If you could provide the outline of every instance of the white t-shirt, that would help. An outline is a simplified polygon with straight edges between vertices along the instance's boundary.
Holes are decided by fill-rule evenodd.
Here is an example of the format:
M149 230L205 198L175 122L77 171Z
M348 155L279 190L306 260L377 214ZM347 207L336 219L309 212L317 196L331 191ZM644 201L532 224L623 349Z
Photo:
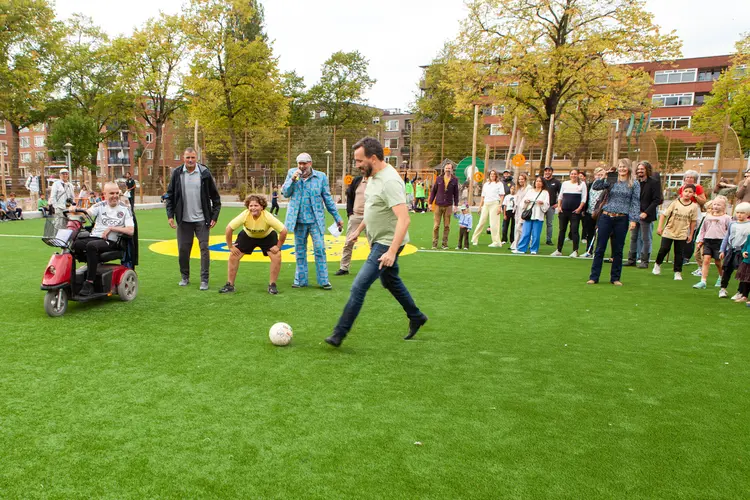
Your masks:
M515 199L515 195L506 195L503 201L503 206L505 207L506 211L514 211L516 203Z
M488 181L483 184L481 196L484 198L484 204L500 201L500 196L506 195L504 185L502 182L490 182Z
M91 234L92 237L97 237L101 238L105 230L112 227L134 227L134 223L132 215L129 208L123 204L119 203L114 207L110 207L106 200L95 205L88 210L90 214L95 220L95 224ZM118 233L110 232L107 238L110 241L117 241Z

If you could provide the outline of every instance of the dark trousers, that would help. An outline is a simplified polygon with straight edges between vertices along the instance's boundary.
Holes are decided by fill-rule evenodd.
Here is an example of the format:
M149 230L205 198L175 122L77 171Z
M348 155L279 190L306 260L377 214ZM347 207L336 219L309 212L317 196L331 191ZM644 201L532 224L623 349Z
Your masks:
M515 227L515 215L514 211L506 211L502 226L502 236L501 241L505 242L509 241L510 243L514 243ZM511 232L508 235L508 230Z
M601 272L605 253L611 236L615 236L612 243L612 264L610 278L610 282L619 281L621 276L622 268L623 248L629 225L628 216L612 217L606 214L602 214L598 219L597 226L598 235L596 244L596 248L590 274L590 279L598 283Z
M129 201L131 210L131 214L134 214L135 196L134 192L130 192L130 196Z
M674 267L673 265L674 272L682 272L684 251L687 244L685 240L675 240L662 236L661 243L655 263L661 265L673 245L674 249Z
M181 275L183 279L189 279L190 273L190 255L193 247L194 237L198 240L200 250L201 272L201 282L208 282L209 278L210 257L208 246L210 228L205 222L186 222L184 221L177 225L178 257Z
M87 274L86 279L90 281L94 280L100 260L100 255L105 252L118 248L116 243L97 237L84 237L76 240L73 247L75 254L79 260L83 260L84 253L85 254L87 265Z
M393 266L381 268L378 260L390 247L378 243L374 243L366 260L353 282L349 299L334 329L334 334L345 336L351 329L363 305L366 294L373 283L379 278L384 288L388 290L400 304L410 320L417 320L424 317L423 313L419 310L406 287L399 276L398 254ZM402 246L397 253L400 254L404 247Z
M590 245L595 236L596 222L588 211L585 211L582 221L582 231L581 238L586 240L589 245Z
M280 208L277 200L276 199L272 199L272 203L270 211L271 215L272 214L278 215L279 211Z
M415 210L419 212L423 212L427 210L426 198L422 197L418 198L416 198L415 209Z
M573 244L573 250L577 252L579 248L579 224L581 215L572 211L562 210L558 217L559 225L559 229L557 249L558 251L562 251L568 226L570 223L570 233Z
M459 229L458 248L469 248L469 232L470 232L469 228L460 225Z
M741 261L737 256L738 250L730 249L725 256L722 263L722 267L721 288L727 289L732 274L739 266L739 262Z

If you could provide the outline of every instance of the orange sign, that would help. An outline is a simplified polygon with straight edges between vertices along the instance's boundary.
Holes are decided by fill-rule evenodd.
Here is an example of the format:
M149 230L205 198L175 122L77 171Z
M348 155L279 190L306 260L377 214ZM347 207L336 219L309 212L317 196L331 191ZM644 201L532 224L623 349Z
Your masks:
M351 185L353 181L353 177L351 175L347 175L344 177L344 181L345 185Z
M387 147L385 147L383 151L385 156L390 156L391 152L391 148Z
M474 174L474 178L475 182L479 183L483 182L484 178L484 174L481 172L477 172Z
M521 167L526 161L526 157L522 154L517 154L513 156L511 161L512 165L516 166L517 167Z

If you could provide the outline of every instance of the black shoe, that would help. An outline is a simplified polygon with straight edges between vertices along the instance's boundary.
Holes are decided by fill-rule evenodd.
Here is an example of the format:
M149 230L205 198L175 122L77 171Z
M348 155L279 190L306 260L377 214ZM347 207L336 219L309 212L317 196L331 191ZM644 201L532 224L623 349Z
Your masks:
M547 241L546 240L545 245L551 246L553 245L552 241Z
M637 268L642 269L648 269L648 262L641 261L641 262L637 264Z
M349 271L348 270L340 269L333 275L337 276L348 275L349 273Z
M404 338L404 340L408 340L414 337L420 328L428 321L428 317L425 315L420 319L414 320L410 320L409 325L409 330L408 334Z
M332 289L332 285L329 283L325 283L327 284L321 285L321 288L325 290L330 290Z
M228 282L219 290L219 294L231 293L235 292L235 287Z
M87 296L92 294L94 291L93 281L85 281L79 293L79 295L83 296Z
M276 283L270 283L268 287L268 293L274 295L278 294Z
M629 267L636 266L636 261L631 261L629 260L623 264L623 267Z
M335 347L339 347L343 341L345 337L345 335L341 335L334 333L325 339L326 344L327 343Z

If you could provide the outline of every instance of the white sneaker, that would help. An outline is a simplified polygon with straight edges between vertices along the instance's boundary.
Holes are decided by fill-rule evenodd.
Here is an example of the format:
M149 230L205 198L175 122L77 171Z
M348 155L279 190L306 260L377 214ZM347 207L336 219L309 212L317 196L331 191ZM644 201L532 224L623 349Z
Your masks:
M514 249L510 252L513 254L522 254L524 253L516 249Z
M577 251L574 251L568 256L572 258L577 258L579 256Z
M699 268L695 270L691 273L692 276L701 277L702 275L702 270L703 269Z
M553 256L560 256L564 255L559 251L557 250L555 251L549 255Z
M478 240L472 240L471 242L473 246L477 246L479 245Z
M653 271L652 269L652 274L656 275L660 275L661 271L660 266L659 264L654 264Z
M682 274L679 272L675 272L674 275L674 280L679 281L680 281L684 278L682 278Z
M501 244L493 243L492 243L487 246L490 248L501 248L502 246Z
M732 296L730 300L735 300L742 296L741 295L739 292ZM724 293L724 299L728 295L725 289L720 290L720 295L722 290Z
M537 252L535 251L531 251L531 253L530 251L531 255L537 255Z
M582 255L583 258L591 258L592 256L593 255L589 252L587 252Z
M723 289L720 289L718 297L721 298L727 298L728 296L726 289L721 288Z

